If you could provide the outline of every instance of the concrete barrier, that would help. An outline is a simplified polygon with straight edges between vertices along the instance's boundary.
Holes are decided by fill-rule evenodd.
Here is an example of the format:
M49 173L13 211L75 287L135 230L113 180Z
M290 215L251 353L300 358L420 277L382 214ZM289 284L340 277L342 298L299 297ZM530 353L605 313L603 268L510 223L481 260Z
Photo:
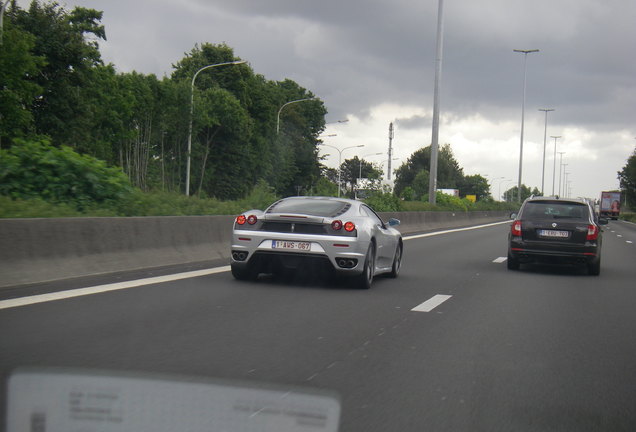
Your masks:
M178 217L86 218L17 219L0 219L0 288L69 278L220 259L229 259L233 216L184 216ZM506 212L400 212L379 214L385 221L394 216L401 220L400 231L405 234L422 231L471 225L503 220L507 217Z

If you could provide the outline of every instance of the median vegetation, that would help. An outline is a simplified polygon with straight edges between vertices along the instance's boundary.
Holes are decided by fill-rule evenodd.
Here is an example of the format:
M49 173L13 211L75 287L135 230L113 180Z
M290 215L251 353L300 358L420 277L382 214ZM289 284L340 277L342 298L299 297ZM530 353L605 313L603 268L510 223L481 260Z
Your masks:
M243 199L232 200L221 200L212 197L188 196L175 192L156 190L145 192L133 186L128 178L119 168L109 166L103 161L87 155L82 155L65 146L58 148L43 140L17 140L11 148L0 150L0 218L64 217L163 216L237 214L246 210L256 208L263 209L280 197L266 181L260 180ZM387 190L372 193L365 201L378 211L450 211L515 210L516 205L485 199L474 203L469 200L438 193L436 207L424 201L406 201ZM322 187L319 183L315 195L336 195L336 188Z

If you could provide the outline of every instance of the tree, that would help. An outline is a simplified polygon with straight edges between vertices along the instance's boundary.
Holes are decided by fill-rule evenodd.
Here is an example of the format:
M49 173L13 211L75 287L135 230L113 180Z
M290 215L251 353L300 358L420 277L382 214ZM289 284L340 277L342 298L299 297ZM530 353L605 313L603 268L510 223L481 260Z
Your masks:
M359 159L356 155L353 158L345 160L340 166L341 172L341 180L347 189L347 185L353 195L354 188L358 181L358 178L364 178L376 180L381 178L382 174L382 171L377 169L373 164L363 159Z
M531 188L523 184L521 186L521 200L522 202L526 199L533 195L537 196L541 194L537 187L531 190ZM505 191L504 195L506 202L518 202L518 188L519 187L515 186Z
M465 176L459 181L458 188L462 197L464 197L467 195L476 195L477 200L482 200L490 196L490 186L487 179L479 175L472 175L468 176Z
M618 177L622 191L626 194L627 201L632 209L636 206L636 148L632 155L628 159L626 164L621 171L618 172Z
M429 185L430 179L429 171L424 169L416 175L414 180L412 184L412 190L415 194L415 199L420 199L428 194ZM407 188L411 188L409 185Z
M46 59L46 64L40 68L39 73L31 77L32 82L42 89L38 97L33 100L30 106L35 122L36 133L49 135L57 146L64 144L75 147L80 143L90 142L91 132L91 106L84 97L84 90L90 86L89 71L94 67L102 64L97 40L106 38L104 27L100 23L103 13L95 10L77 7L70 13L54 2L42 4L34 0L27 11L16 8L12 12L14 24L22 30L33 35L35 42L33 49L35 55ZM87 35L96 39L89 42Z
M15 137L25 136L33 131L33 116L29 108L42 89L39 85L32 81L31 77L36 76L45 63L43 57L34 55L32 51L35 45L35 38L31 35L14 26L11 19L7 19L4 23L3 38L4 42L0 47L0 98L0 146L4 140L10 140ZM8 14L8 18L12 16Z
M395 181L395 193L399 195L404 188L408 186L413 187L413 183L417 174L424 170L428 171L430 167L430 145L413 153L409 159L396 170ZM455 159L450 144L445 144L440 149L438 155L437 188L458 188L459 183L463 177L463 170Z

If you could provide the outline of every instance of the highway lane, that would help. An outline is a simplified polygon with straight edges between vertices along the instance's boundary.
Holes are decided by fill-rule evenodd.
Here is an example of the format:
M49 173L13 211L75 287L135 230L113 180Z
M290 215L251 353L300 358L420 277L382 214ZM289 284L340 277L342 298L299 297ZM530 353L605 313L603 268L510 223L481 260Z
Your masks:
M369 292L354 290L305 277L293 281L262 280L257 283L239 283L224 273L0 311L0 369L4 375L19 365L65 366L149 371L289 384L335 390L342 397L342 431L398 430L402 431L523 430L636 430L636 339L632 336L635 325L636 234L629 224L612 222L605 230L602 274L591 278L583 270L543 266L527 267L518 272L506 271L505 262L492 262L505 255L507 224L406 241L403 272L398 280L379 278ZM430 312L413 312L412 308L438 294L452 296Z

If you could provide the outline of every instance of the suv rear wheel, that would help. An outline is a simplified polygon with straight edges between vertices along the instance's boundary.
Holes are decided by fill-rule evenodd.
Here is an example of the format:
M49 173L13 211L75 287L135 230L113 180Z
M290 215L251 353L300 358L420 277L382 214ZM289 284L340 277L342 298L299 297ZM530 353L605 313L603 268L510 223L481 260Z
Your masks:
M508 253L507 262L507 268L510 270L519 270L520 266L519 260L513 257L509 254Z

